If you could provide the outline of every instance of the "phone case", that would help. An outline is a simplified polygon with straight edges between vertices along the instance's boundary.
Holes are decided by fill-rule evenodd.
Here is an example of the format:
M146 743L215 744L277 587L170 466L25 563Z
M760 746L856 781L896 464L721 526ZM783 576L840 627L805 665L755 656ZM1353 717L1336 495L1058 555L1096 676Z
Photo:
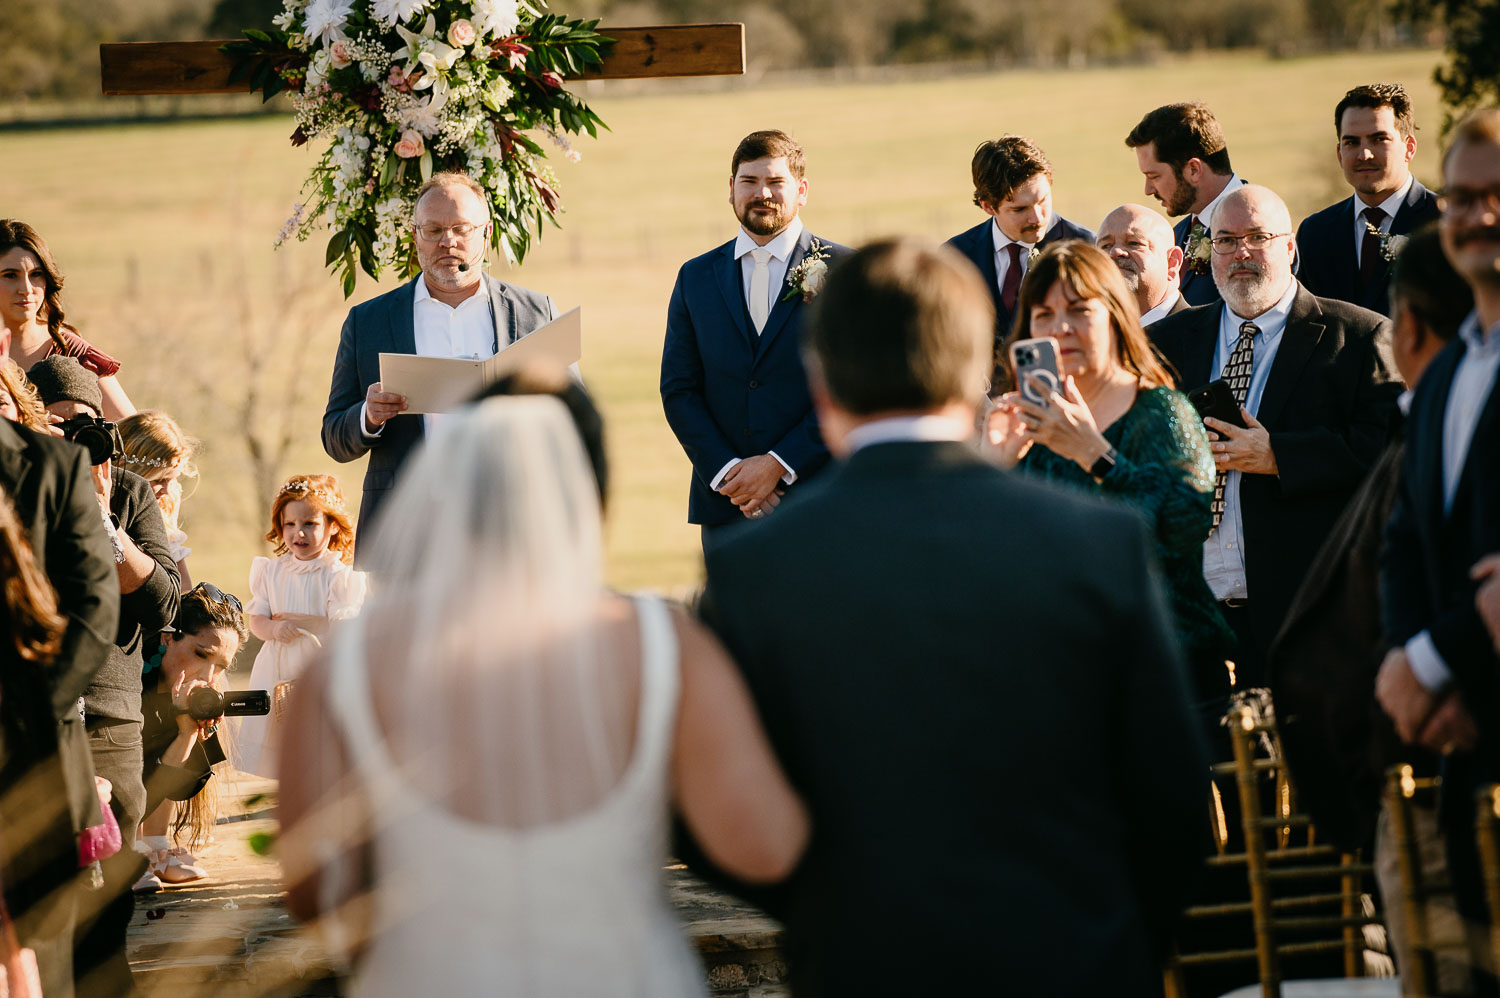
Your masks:
M1044 382L1049 380L1053 390L1061 391L1061 380L1056 345L1051 338L1031 338L1014 341L1010 347L1010 355L1018 390L1024 399L1045 407L1048 403L1046 396L1039 396L1029 385L1027 374L1039 374Z
M1226 380L1219 379L1187 394L1188 398L1202 417L1211 417L1241 428L1245 425L1240 409Z

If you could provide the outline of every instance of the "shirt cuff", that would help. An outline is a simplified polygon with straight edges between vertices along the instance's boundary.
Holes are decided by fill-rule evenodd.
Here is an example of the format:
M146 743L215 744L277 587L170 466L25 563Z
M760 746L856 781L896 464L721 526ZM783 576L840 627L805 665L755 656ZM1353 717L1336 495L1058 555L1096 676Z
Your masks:
M1409 640L1404 649L1412 672L1425 689L1431 692L1439 692L1448 685L1452 677L1451 672L1437 650L1429 632L1424 630Z
M795 471L789 464L773 451L768 451L769 456L773 457L785 470L785 474L781 477L781 481L787 485L793 485L797 479L797 475Z
M360 427L362 435L366 439L375 439L381 437L384 427L384 423L380 426L372 433L367 429L368 425L367 417L368 403L364 402L361 406L360 415Z
M736 457L729 460L719 471L710 482L710 490L718 492L724 478L728 471L742 460Z

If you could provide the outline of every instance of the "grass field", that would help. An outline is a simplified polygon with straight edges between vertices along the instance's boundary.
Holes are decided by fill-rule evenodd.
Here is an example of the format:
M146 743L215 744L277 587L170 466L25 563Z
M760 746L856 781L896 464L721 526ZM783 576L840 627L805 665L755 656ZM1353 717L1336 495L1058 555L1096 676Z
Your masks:
M1145 110L1172 100L1207 100L1224 124L1237 172L1280 191L1296 218L1346 195L1334 158L1331 108L1350 85L1381 80L1404 82L1415 98L1420 125L1416 173L1431 186L1436 179L1439 108L1431 76L1437 52L1408 51L1276 61L1253 55L1213 54L1151 67L1001 74L879 84L771 84L744 91L624 97L597 83L591 99L614 131L581 146L581 164L557 164L567 208L562 231L550 230L521 270L499 276L550 293L562 308L585 307L584 374L607 412L615 484L609 518L609 577L619 586L679 587L700 575L696 530L685 523L688 465L662 417L656 385L666 303L680 263L733 236L735 224L726 202L729 156L738 138L755 128L784 127L806 146L811 192L804 219L817 234L852 245L895 232L945 238L983 218L970 203L968 160L977 142L1013 130L1037 139L1054 163L1057 210L1089 227L1120 202L1143 200L1140 176L1122 138ZM322 242L270 249L312 158L288 144L289 118L10 133L0 136L10 167L2 215L24 218L40 228L68 275L67 312L87 338L124 361L121 380L139 407L165 407L204 442L201 483L184 507L195 575L243 593L250 557L264 551L265 488L295 471L334 470L356 500L363 467L334 465L320 450L318 428L345 302L322 266ZM251 440L262 449L263 482L252 475ZM389 290L362 277L357 300ZM273 447L284 431L289 448L278 458Z

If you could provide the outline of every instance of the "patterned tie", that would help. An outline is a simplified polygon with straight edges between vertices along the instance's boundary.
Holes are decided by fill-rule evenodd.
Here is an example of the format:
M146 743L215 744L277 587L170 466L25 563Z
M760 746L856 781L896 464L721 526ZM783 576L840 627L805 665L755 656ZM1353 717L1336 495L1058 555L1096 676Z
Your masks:
M771 252L763 249L751 250L751 254L754 263L749 283L748 304L749 313L757 335L762 332L769 315L769 274L768 263L771 257Z
M1016 304L1021 280L1020 244L1012 241L1005 248L1009 256L1009 263L1004 280L1001 287L1001 300L1007 311L1013 310Z
M1253 370L1253 338L1260 330L1253 322L1245 321L1240 326L1240 337L1223 369L1222 376L1228 383L1231 393L1239 406L1245 406ZM1216 529L1222 519L1225 507L1224 493L1227 472L1220 470L1216 477L1212 508L1212 524Z
M1368 226L1373 226L1376 231L1371 231L1367 226L1362 237L1360 253L1359 280L1361 289L1367 288L1375 276L1382 258L1381 249L1381 239L1378 233L1381 223L1387 217L1385 212L1379 207L1366 207L1362 213L1362 217Z

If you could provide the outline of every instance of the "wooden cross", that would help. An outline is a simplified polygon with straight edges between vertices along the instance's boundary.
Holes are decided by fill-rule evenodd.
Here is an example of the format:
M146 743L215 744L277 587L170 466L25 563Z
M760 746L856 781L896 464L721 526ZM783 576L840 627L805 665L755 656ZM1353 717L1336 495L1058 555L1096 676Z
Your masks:
M731 75L744 74L744 26L736 22L621 28L598 27L599 34L616 39L612 52L584 78L631 79ZM234 64L219 48L234 39L181 42L148 42L100 44L102 90L106 96L244 93L249 89L245 81L230 86L228 79Z

